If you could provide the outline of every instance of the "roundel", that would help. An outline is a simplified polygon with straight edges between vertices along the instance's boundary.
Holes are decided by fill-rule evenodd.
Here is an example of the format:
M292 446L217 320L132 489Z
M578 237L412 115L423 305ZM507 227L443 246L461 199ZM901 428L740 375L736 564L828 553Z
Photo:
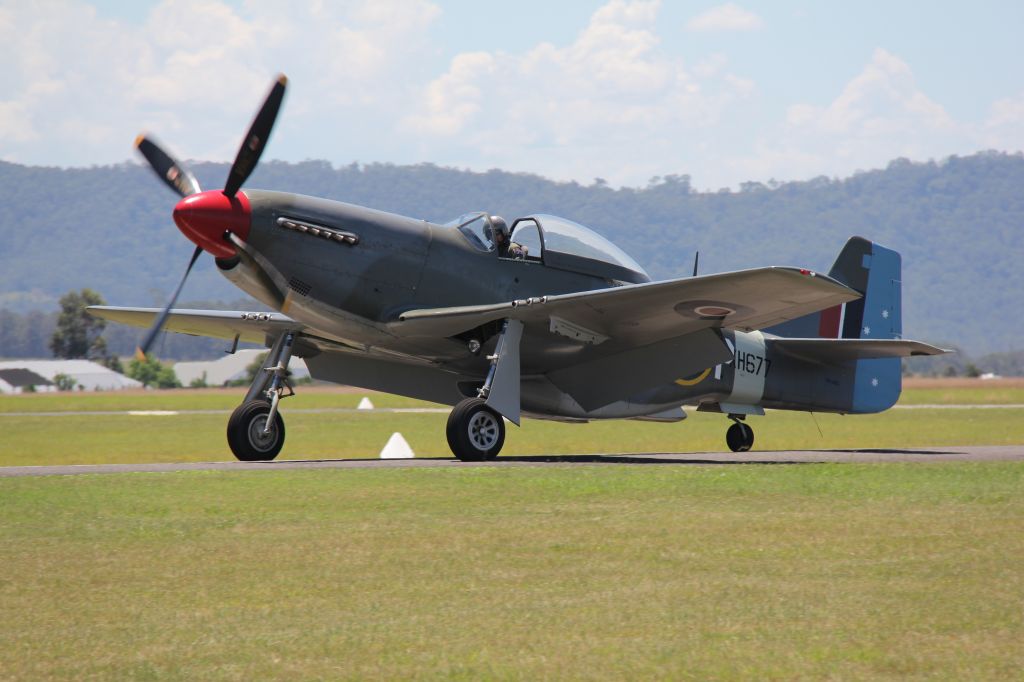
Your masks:
M694 308L695 313L702 317L724 317L734 313L736 311L725 306L709 305L705 305Z

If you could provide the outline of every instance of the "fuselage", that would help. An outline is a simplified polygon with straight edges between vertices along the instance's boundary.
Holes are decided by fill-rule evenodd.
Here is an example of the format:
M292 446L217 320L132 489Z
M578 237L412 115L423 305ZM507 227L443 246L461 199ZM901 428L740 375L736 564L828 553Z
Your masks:
M221 273L248 294L310 328L320 336L373 360L345 370L323 367L324 378L453 404L472 392L488 371L487 347L475 355L460 338L410 338L394 333L391 326L403 312L416 309L479 305L621 286L623 281L549 267L539 260L502 258L492 251L481 251L453 227L325 199L272 191L244 190L251 218L244 240L234 237L235 255L217 260ZM586 410L535 370L544 361L524 346L521 396L523 411L536 417L573 420L639 417L661 413L670 421L673 409L685 404L733 414L760 413L764 407L846 413L854 408L850 394L854 367L828 369L774 352L770 335L722 329L717 331L734 352L734 360L688 377L666 376L664 385L594 410ZM373 379L388 374L384 363L417 366L416 380ZM422 388L431 372L460 389L446 392ZM576 348L569 344L559 350L569 363Z

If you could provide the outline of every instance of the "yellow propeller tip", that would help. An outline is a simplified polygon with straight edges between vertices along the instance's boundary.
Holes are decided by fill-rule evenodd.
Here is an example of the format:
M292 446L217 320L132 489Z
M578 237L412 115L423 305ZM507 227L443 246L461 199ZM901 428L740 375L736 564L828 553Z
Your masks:
M145 134L138 134L134 141L133 147L137 148L141 145L145 138Z
M277 82L281 85L286 87L288 83L288 79L286 75L282 74L281 73L278 77Z
M136 359L140 362L146 362L146 356L142 351L140 347L137 347L134 354Z

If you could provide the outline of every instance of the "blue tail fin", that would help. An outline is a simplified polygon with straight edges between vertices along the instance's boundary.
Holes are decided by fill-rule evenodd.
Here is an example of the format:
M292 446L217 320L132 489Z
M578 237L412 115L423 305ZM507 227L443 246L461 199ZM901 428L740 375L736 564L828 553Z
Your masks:
M782 336L806 338L899 339L902 333L901 298L901 257L897 252L860 237L853 237L846 243L829 272L830 276L863 294L860 299L788 322L766 331ZM901 390L901 362L899 358L856 360L851 412L878 412L889 408L898 400Z

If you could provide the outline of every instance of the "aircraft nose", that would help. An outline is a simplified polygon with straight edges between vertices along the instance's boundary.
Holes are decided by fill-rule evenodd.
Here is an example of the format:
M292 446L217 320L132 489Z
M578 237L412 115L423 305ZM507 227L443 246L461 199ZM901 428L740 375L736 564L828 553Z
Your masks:
M173 216L175 222L183 234L194 243L218 258L229 258L236 255L236 247L226 238L229 232L243 240L247 239L251 225L251 206L244 192L238 192L233 197L229 197L219 190L212 190L191 195L183 199L174 207Z

